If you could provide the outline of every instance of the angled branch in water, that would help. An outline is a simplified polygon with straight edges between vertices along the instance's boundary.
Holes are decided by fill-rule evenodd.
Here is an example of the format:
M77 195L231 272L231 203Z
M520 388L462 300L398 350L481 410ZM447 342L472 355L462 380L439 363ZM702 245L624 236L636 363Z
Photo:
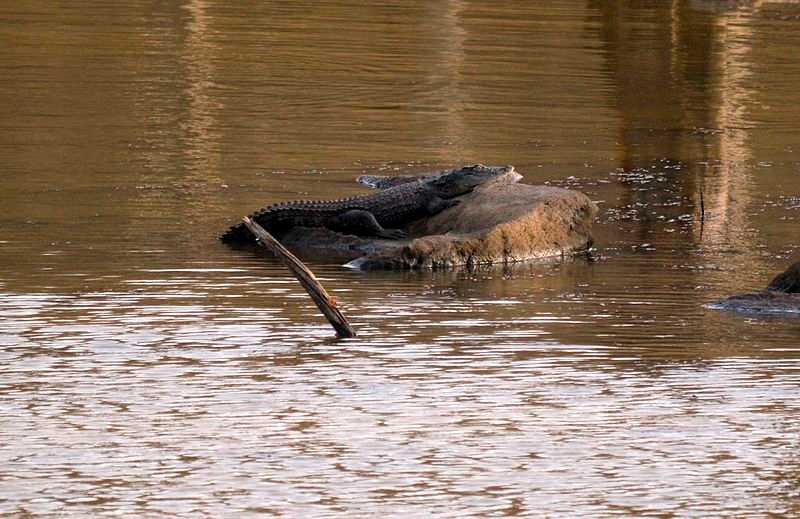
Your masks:
M336 331L337 336L341 338L355 337L356 333L346 318L337 307L335 299L329 295L310 270L297 258L256 222L246 216L243 220L245 226L257 237L259 245L269 249L292 273L308 293Z

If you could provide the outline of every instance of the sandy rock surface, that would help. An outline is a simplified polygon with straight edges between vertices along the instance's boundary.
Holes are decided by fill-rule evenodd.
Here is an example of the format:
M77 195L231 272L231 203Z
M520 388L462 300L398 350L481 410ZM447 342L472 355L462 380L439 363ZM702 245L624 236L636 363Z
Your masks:
M461 266L500 264L570 254L587 249L591 244L591 225L598 208L587 196L579 192L554 187L502 182L495 182L481 186L471 193L460 198L461 203L430 218L416 222L407 228L409 240L395 241L346 236L324 229L297 228L280 238L283 244L307 258L343 261L350 261L349 266L362 269L391 269L446 268Z

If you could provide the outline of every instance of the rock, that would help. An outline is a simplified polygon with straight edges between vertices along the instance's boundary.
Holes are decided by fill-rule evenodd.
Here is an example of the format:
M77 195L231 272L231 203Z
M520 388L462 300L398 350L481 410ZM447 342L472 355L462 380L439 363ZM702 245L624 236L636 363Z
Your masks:
M505 264L526 260L571 254L588 248L592 243L591 226L598 207L585 195L576 191L546 186L538 186L498 181L481 186L471 193L460 198L461 203L430 218L415 222L406 229L411 239L395 241L346 236L323 229L296 228L281 237L282 244L306 257L350 261L347 266L363 269L410 269Z
M792 265L785 271L774 278L769 284L767 288L769 290L787 293L800 293L800 261Z
M759 292L735 295L720 301L706 305L710 308L714 309L759 314L800 314L800 294L796 293L786 293L766 290Z
M781 313L800 314L800 262L797 262L773 279L764 291L735 295L707 306L715 309L737 311L749 313L761 313L776 314Z

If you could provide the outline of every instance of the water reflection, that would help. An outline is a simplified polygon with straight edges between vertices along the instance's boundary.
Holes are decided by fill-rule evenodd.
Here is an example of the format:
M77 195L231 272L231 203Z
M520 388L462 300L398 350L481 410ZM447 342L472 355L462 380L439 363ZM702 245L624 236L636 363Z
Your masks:
M449 0L446 4L446 10L442 15L436 17L441 19L443 35L441 40L444 45L441 51L441 61L435 68L432 82L437 82L436 77L441 76L445 86L441 90L437 104L441 105L446 109L447 115L444 139L449 139L445 154L441 157L441 161L455 163L462 161L469 157L475 156L475 152L470 149L471 145L463 140L468 134L464 118L464 113L470 104L462 86L463 70L465 63L465 43L467 32L459 20L463 16L464 6L462 0Z
M756 122L755 113L765 100L763 81L768 68L753 63L753 46L763 38L764 4L713 2L677 2L653 4L590 2L591 7L603 13L600 35L605 43L608 71L615 76L615 99L622 117L619 168L611 177L622 181L617 207L611 209L612 220L634 219L635 242L649 244L661 240L673 247L692 250L698 247L710 254L736 254L734 269L747 272L770 272L775 262L761 251L768 246L753 220L764 214L763 201L752 194L760 188L752 182L755 174L761 183L781 173L768 171L774 164L762 157L767 148L752 149L763 133L773 133ZM656 19L669 21L644 34L636 31L637 25ZM742 278L725 276L733 292ZM692 241L682 232L674 234L681 227L691 233Z
M719 132L719 148L716 154L718 161L710 178L714 180L704 228L706 235L700 238L706 246L717 247L732 246L742 251L746 250L751 238L744 233L747 228L746 210L749 204L751 160L752 154L749 144L748 129L753 126L747 115L748 105L752 105L754 96L750 58L754 35L754 12L747 5L721 14L717 22L717 44L720 50L719 70L720 98L716 127Z

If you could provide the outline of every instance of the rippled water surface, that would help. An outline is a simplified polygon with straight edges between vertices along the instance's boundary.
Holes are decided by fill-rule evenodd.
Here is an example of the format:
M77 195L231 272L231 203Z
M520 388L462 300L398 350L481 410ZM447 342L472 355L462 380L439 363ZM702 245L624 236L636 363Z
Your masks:
M702 306L723 296L761 288L800 254L800 59L800 5L795 1L372 2L67 2L21 1L0 6L0 515L24 517L174 517L677 516L783 517L800 514L800 318L726 314ZM268 255L226 248L214 236L241 215L267 203L306 197L331 198L364 192L352 179L363 172L423 172L475 161L515 165L527 181L581 189L600 205L593 257L469 272L356 273L320 259L309 263L355 324L359 338L338 341L294 279Z

